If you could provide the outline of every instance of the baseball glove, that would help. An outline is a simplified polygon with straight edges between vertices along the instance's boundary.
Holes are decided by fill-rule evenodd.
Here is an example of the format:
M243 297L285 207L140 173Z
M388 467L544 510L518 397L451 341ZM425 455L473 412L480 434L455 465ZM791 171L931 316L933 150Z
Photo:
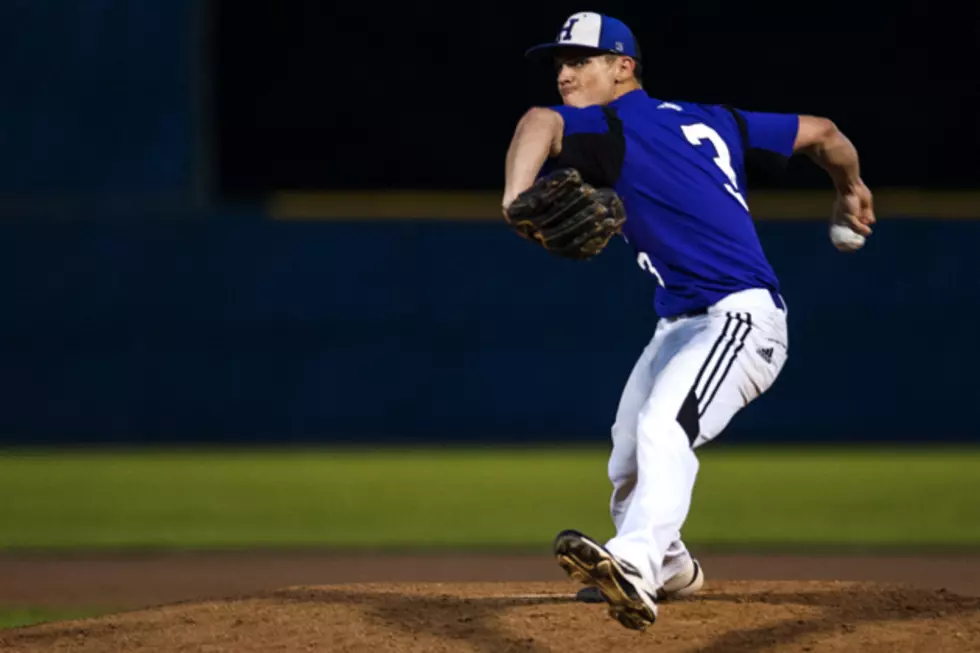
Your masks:
M585 260L593 257L603 250L613 236L619 233L626 217L622 202L614 190L609 188L597 189L584 182L579 172L572 168L563 168L541 177L530 188L519 195L505 211L507 222L522 237L538 243L552 254L563 258Z

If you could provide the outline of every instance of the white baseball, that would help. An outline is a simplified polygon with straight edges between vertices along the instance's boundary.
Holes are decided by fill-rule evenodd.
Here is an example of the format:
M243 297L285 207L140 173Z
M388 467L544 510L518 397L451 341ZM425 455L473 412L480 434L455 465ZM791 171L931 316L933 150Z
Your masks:
M849 226L841 224L831 224L830 229L830 238L835 247L839 250L845 252L852 252L857 250L864 246L866 238L852 230Z

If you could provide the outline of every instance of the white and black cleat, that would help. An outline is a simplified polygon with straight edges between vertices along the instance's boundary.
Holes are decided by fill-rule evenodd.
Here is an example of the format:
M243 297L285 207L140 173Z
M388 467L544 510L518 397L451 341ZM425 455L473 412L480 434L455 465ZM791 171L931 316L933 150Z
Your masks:
M703 569L698 561L692 559L689 567L669 579L662 588L658 589L655 597L657 602L679 599L688 598L696 594L703 586L705 578ZM606 602L596 586L586 586L577 592L575 597L577 601L587 603L599 603Z
M559 564L571 579L597 589L608 605L608 613L626 628L643 631L656 621L657 613L655 594L640 574L632 565L616 557L592 539L577 531L567 530L559 533L554 542L554 553Z

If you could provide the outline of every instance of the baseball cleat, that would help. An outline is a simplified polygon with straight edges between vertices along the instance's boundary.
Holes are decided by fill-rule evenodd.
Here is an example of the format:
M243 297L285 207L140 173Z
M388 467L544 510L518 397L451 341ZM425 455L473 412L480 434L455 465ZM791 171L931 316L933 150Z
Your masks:
M571 579L592 587L596 587L608 605L609 614L627 628L641 631L656 621L657 613L655 594L636 568L627 562L616 557L592 539L574 530L567 530L559 533L554 542L554 553L559 564Z
M655 597L658 602L674 599L687 598L694 595L704 586L704 574L703 569L697 560L692 559L689 567L683 571L671 577L662 588L658 589ZM575 597L577 601L588 603L601 603L605 601L597 586L587 586L579 590Z

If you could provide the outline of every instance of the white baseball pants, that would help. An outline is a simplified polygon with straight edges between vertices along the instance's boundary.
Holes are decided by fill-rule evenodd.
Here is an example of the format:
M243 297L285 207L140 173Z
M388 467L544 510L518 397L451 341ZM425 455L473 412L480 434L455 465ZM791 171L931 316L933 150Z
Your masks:
M756 289L734 293L710 307L705 314L659 320L653 337L635 365L623 391L612 431L613 448L607 469L613 486L611 513L617 534L605 545L614 554L633 564L657 587L686 566L690 557L679 533L687 517L699 464L694 449L716 437L740 409L768 390L786 362L788 345L786 316L766 290Z

